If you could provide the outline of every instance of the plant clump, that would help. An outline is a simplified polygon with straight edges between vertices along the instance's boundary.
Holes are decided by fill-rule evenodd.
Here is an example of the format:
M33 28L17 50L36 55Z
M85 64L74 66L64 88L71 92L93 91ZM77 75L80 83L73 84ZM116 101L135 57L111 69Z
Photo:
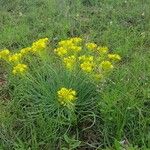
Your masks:
M48 46L49 42L48 38L39 39L30 46L22 49L14 53L6 49L0 51L0 57L1 61L5 61L8 69L7 74L8 86L11 87L11 97L12 101L9 109L8 114L13 116L13 119L9 122L7 122L3 128L8 128L12 126L17 126L11 131L10 136L15 141L20 140L25 141L27 147L37 146L38 148L50 143L53 150L57 147L57 142L61 141L58 147L61 148L64 143L63 139L64 135L70 136L70 134L76 135L73 137L80 140L87 129L87 133L93 128L97 128L97 122L100 121L97 116L99 116L97 107L100 100L100 94L101 84L107 79L109 75L116 66L117 62L121 60L121 57L117 54L109 53L108 47L104 46L100 46L95 43L86 42L83 38L76 37L58 42L57 46L51 45L51 47ZM31 139L36 139L37 142L29 140ZM3 133L7 138L7 134ZM13 136L17 133L17 137ZM42 143L37 145L37 143Z

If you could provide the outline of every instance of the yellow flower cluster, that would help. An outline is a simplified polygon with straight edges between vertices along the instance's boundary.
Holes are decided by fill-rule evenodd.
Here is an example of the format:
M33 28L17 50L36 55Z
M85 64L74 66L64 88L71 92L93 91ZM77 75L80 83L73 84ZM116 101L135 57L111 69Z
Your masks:
M70 55L72 56L65 57L63 60L66 67L66 68L71 69L73 69L74 65L75 65L76 59L74 55Z
M10 53L11 52L7 49L3 49L5 50L0 51L0 59L2 59L7 60Z
M121 57L117 54L108 54L108 57L110 60L117 61L121 60Z
M81 45L82 39L80 38L75 37L77 38L72 38L68 40L64 40L59 42L58 45L59 47L54 50L54 51L57 55L61 57L65 56L69 54L70 55L71 54L72 55L77 53L81 51L81 49L82 49L80 45Z
M86 62L83 62L80 66L83 71L87 72L91 72L93 69L94 64L93 63L89 61L84 61Z
M63 47L59 47L53 51L56 53L57 53L58 56L62 57L68 53L67 49Z
M40 39L37 41L33 42L32 47L33 48L31 48L33 52L41 51L42 50L46 48L48 42L48 38L42 38L44 39Z
M94 60L93 56L89 56L83 55L79 57L79 60L82 61L81 65L80 66L83 71L87 72L91 72L93 69L94 65L93 58Z
M60 41L58 44L58 48L57 48L53 51L61 58L63 63L65 64L66 68L72 70L78 68L82 70L84 72L89 74L92 78L99 79L99 80L103 78L106 74L114 68L114 65L115 61L120 60L121 60L121 57L117 54L109 54L109 50L108 47L104 46L99 46L96 44L91 42L85 44L81 38L71 38L71 39Z
M64 46L62 47L66 46L70 46L73 45L71 46L81 44L82 40L82 39L78 37L73 37L75 38L71 38L67 40L63 40L58 43L59 46Z
M24 48L20 50L21 55L24 56L30 53L31 51L32 53L32 48L30 47L26 47L28 48Z
M100 65L103 70L108 71L112 70L114 67L110 61L102 61Z
M21 74L21 75L25 73L27 70L27 65L23 64L20 64L20 63L14 67L13 68L13 72L12 70L13 74L17 75L15 74Z
M14 54L9 56L9 61L13 63L20 62L20 61L22 57L21 53L16 53Z
M109 51L108 47L102 46L98 46L97 44L93 43L85 43L81 38L77 37L76 37L74 38L73 38L61 41L58 44L58 46L54 51L60 58L64 66L71 71L73 71L70 73L78 73L80 76L80 72L82 73L81 74L86 76L89 78L84 78L89 80L89 79L93 81L94 79L99 81L107 76L109 73L114 67L116 62L122 59L121 58L118 54L110 54ZM15 75L23 75L28 71L28 67L24 62L24 61L28 62L29 59L25 59L24 60L25 56L30 56L29 54L33 54L31 56L35 56L35 54L39 54L39 56L46 54L45 51L42 54L41 52L46 49L48 41L48 38L42 38L44 39L39 39L39 40L32 43L31 47L27 47L22 49L18 52L16 53L12 53L7 49L0 51L0 59L3 59L13 66L12 69L12 73ZM59 101L61 105L71 108L74 106L74 103L77 98L77 94L75 90L62 87L61 89L57 91L58 102ZM40 57L41 61L44 57ZM44 61L46 60L48 59L44 59Z
M32 46L30 47L24 48L20 50L20 51L16 53L12 53L7 49L1 50L0 53L0 59L6 60L8 62L16 65L13 69L13 74L20 74L18 73L23 74L27 69L27 65L23 64L22 63L24 57L30 53L38 53L43 50L46 49L47 44L48 42L48 38L41 38L43 39L39 39L38 41L33 42Z
M108 52L108 47L103 46L105 47L103 47L99 46L98 45L97 50L100 54L107 54Z
M89 50L93 50L97 48L97 45L94 43L87 43L86 46Z
M103 76L114 68L115 62L121 60L121 57L117 54L109 54L109 50L108 47L104 46L99 46L96 44L91 42L85 43L81 38L77 37L73 38L72 38L58 42L58 46L54 51L59 57L60 55L61 60L66 68L70 70L81 70L84 72L97 79L101 79ZM18 52L13 54L7 49L0 51L0 58L3 59L16 66L19 65L20 69L23 71L14 71L15 70L16 70L15 67L13 73L16 74L15 72L19 72L22 74L26 68L27 67L20 66L23 62L25 59L23 58L31 53L36 54L42 54L38 52L43 52L43 50L47 48L48 38L42 38L32 43L31 47L24 48L22 49Z
M58 92L57 90L58 100L63 106L65 106L69 107L73 105L73 102L78 98L76 96L77 94L75 90L65 88L64 86L63 88L61 88Z
M48 38L43 38L38 40L34 42L33 42L31 47L27 47L20 50L20 53L24 56L30 53L36 53L41 51L45 49L46 49L48 41Z
M80 44L82 41L82 39L78 37L75 37L70 39L74 44Z

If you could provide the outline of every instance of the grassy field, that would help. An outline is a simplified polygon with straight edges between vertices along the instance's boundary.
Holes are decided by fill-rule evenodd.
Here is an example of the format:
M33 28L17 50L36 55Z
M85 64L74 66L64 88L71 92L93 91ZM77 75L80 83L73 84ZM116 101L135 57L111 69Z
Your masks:
M81 135L78 135L70 132L65 138L65 144L62 142L64 150L77 149L85 150L86 148L90 150L99 149L112 149L121 150L123 146L125 146L127 150L138 150L136 149L146 150L150 149L150 63L150 16L149 12L150 8L150 1L148 0L91 0L12 0L0 0L0 49L8 48L13 51L16 51L24 47L30 46L32 42L40 38L47 37L50 39L50 45L55 45L58 41L72 37L81 37L89 41L94 41L96 44L108 46L111 52L119 54L122 58L122 59L119 65L114 71L107 82L100 91L100 101L98 102L97 109L99 110L100 118L90 129L84 130ZM12 118L16 117L11 111L8 118L7 115L7 109L12 106L11 100L8 100L10 88L7 83L0 86L0 142L1 146L0 149L13 150L42 150L56 149L52 147L47 138L42 140L43 133L50 132L43 122L43 127L38 127L38 130L32 130L32 139L26 141L25 137L28 137L27 127L12 127ZM0 83L6 80L5 66L0 63L0 72L1 78ZM36 128L36 124L30 122L25 125L34 125L33 129ZM119 143L125 140L124 144ZM55 141L54 145L57 145L57 141ZM13 106L14 110L18 109ZM17 136L12 137L15 133ZM58 145L58 149L61 149Z

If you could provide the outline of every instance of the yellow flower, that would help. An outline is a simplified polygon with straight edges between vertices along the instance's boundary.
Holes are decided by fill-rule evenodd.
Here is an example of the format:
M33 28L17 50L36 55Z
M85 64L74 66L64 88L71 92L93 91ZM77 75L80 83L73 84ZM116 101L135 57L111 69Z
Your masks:
M68 48L74 45L72 41L73 40L63 40L59 42L58 45L65 48Z
M54 51L57 55L61 57L67 54L67 49L63 48L64 47L60 47L56 49L54 49Z
M98 46L94 43L87 43L86 46L89 50L93 50Z
M113 69L114 68L110 61L102 61L102 63L100 65L103 70L108 71Z
M24 74L25 73L27 69L27 65L23 64L18 64L18 65L14 67L12 72L13 72L14 75L19 74Z
M66 40L65 44L63 45L67 47L74 45L72 41L70 40Z
M57 45L61 46L65 45L66 40L63 40L57 43L59 44Z
M79 46L72 45L70 48L73 52L77 52L81 51L82 48Z
M82 39L78 37L75 37L70 39L74 44L80 44L82 41Z
M93 56L89 56L83 55L79 57L79 60L82 61L93 61L94 57L93 59Z
M108 53L108 49L109 51L108 47L103 46L105 47L98 46L100 47L97 47L97 51L101 54L104 54Z
M83 63L82 62L80 66L83 71L90 72L92 71L94 66L93 59L94 59L93 56L89 56L83 55L79 57L79 60L84 62Z
M40 39L37 41L33 42L32 47L32 51L35 52L40 51L46 48L47 46L48 38L42 38L44 39Z
M32 48L30 47L26 47L28 48L24 48L20 50L20 53L23 55L25 55L32 51Z
M58 92L57 90L58 100L63 106L65 106L69 107L73 105L73 102L77 99L76 95L77 95L75 90L65 88L64 86L63 88L61 88Z
M2 59L7 60L10 53L11 52L7 49L3 49L5 50L0 51L0 59Z
M93 66L94 66L93 62L88 61L84 61L80 66L82 70L89 73L90 72L93 70Z
M64 64L65 64L68 69L73 69L73 67L76 61L76 59L74 55L67 57L63 59Z
M9 57L9 61L15 63L20 61L22 57L21 53L16 53L10 56Z
M76 53L82 50L82 47L78 45L82 40L81 38L70 38L72 39L64 40L63 40L58 43L59 46L56 50L55 48L55 52L60 56L62 56L67 53L68 53L72 54L73 53L71 52Z
M108 54L108 58L114 61L116 61L121 60L121 57L117 54Z

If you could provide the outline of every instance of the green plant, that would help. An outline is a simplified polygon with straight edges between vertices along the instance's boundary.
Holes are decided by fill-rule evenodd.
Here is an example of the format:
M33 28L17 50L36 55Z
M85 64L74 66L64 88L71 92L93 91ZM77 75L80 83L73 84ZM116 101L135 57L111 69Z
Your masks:
M150 61L149 44L150 39L149 32L149 18L150 1L148 0L143 1L139 0L134 1L132 0L118 0L114 1L110 0L106 1L102 0L38 0L29 0L25 1L17 0L0 0L0 27L0 47L10 49L13 51L17 51L23 47L31 46L31 42L42 37L51 37L50 45L56 44L59 40L74 36L82 36L84 39L94 41L103 45L107 45L112 53L119 53L123 58L120 67L114 70L106 84L103 85L99 92L100 96L98 107L98 115L90 114L80 120L86 122L86 124L79 124L79 131L74 134L72 132L67 136L76 135L75 139L83 141L79 148L87 148L92 149L107 147L114 150L115 140L120 141L126 137L133 147L138 144L139 149L149 149L150 145L149 127L150 117L149 109L150 69L149 65ZM34 149L38 149L38 145L42 145L42 149L48 149L53 146L48 143L48 137L44 142L40 142L37 137L37 132L41 138L46 132L51 135L51 131L50 128L45 120L40 119L42 131L37 128L32 127L32 140L30 140L30 132L28 133L32 123L30 118L27 123L23 119L18 121L12 112L18 112L19 119L24 115L19 113L18 107L19 103L13 106L12 94L14 89L15 81L11 83L7 81L8 66L2 61L0 61L0 145L2 145L2 149L11 150L13 144L16 148L29 149L27 141L34 143ZM26 130L21 130L23 122L26 126ZM20 133L23 136L15 140L14 140ZM15 129L16 135L12 133ZM81 146L84 142L85 146ZM17 91L13 94L18 94ZM86 110L83 114L86 115ZM96 116L98 119L94 120ZM38 63L34 60L36 64Z
M48 142L54 150L57 146L58 148L62 145L55 145L60 140L63 144L62 137L71 132L77 136L83 136L80 132L82 130L87 130L93 127L97 120L98 111L97 106L100 97L99 90L101 87L101 82L104 82L106 78L110 73L114 67L117 61L122 58L116 54L108 54L108 47L100 47L93 43L86 43L80 38L73 38L59 42L57 49L46 47L49 39L45 38L34 42L31 47L21 49L18 53L12 54L7 50L2 50L0 53L0 57L8 63L8 77L7 79L12 93L11 98L12 96L11 108L9 113L12 113L12 122L8 123L4 128L11 126L16 126L10 129L11 131L10 136L13 137L12 147L19 136L19 141L26 142L24 146L28 148L37 149L44 146L46 146ZM70 147L74 148L80 143L76 142ZM7 145L7 141L3 143ZM40 143L41 140L44 144ZM84 127L79 128L80 126Z

